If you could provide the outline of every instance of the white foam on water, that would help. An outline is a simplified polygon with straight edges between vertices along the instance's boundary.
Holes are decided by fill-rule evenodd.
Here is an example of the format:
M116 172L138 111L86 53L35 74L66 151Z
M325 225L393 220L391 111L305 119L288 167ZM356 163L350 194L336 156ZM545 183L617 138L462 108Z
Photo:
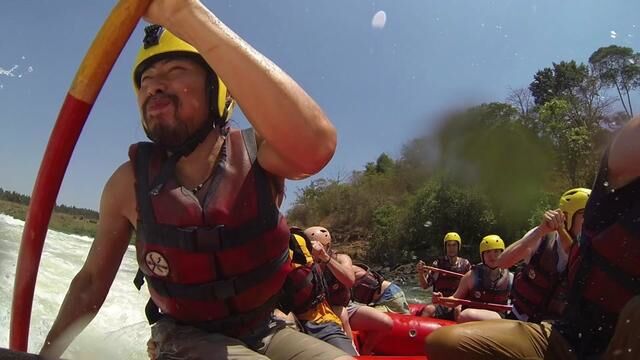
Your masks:
M132 284L137 268L135 257L135 248L131 245L126 253L121 266L107 298L98 315L72 344L63 357L70 359L147 359L146 350L146 342L151 334L144 315L144 307L148 299L146 288L139 292ZM63 300L70 282L84 262L93 240L89 237L65 234L50 230L47 234L38 276L31 322L28 349L32 352L38 352L42 345ZM24 223L9 216L0 214L0 281L0 347L8 347L10 313L17 256Z

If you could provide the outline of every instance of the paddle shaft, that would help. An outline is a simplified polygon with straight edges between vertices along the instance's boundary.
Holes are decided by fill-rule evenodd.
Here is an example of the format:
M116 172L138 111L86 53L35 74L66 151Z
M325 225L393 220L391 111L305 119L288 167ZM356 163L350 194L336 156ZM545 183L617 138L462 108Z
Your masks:
M486 303L454 298L446 297L433 297L432 300L433 304L440 304L444 306L451 307L461 305L466 306L472 308L489 310L499 312L511 311L512 307L511 305L498 304L490 303Z
M425 268L435 272L437 272L449 275L456 277L460 277L460 278L465 274L462 274L446 270L430 266L425 266Z

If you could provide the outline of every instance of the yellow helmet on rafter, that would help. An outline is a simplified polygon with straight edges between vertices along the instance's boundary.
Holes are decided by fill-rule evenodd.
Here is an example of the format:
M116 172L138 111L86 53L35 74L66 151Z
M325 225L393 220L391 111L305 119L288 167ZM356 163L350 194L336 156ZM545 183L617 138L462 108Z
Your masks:
M481 240L479 247L481 259L482 259L482 255L485 251L496 250L505 250L505 245L503 240L497 235L487 235Z
M445 256L448 255L447 250L447 242L449 241L453 241L457 242L458 246L458 252L460 252L461 248L461 239L460 235L456 232L449 232L444 236L443 241L443 249Z
M136 90L140 88L142 73L154 63L160 60L176 56L188 57L197 61L206 69L209 74L207 89L210 100L210 112L216 126L224 125L228 120L234 107L234 101L230 99L226 85L219 79L215 72L206 62L199 53L193 46L177 37L169 31L158 25L149 25L145 29L144 45L139 51L134 63L133 70L133 80Z
M447 241L455 241L459 243L460 246L461 244L461 239L460 235L456 232L448 232L444 237L443 242L446 244Z
M567 191L561 196L559 203L559 207L561 211L565 213L566 221L566 229L570 230L572 226L575 213L585 208L591 193L591 190L586 188L575 188Z

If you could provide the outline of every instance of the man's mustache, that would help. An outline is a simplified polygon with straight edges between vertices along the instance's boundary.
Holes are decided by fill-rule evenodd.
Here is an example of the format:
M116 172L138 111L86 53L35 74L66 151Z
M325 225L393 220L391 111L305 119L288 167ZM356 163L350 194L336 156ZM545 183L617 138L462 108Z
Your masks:
M159 93L148 97L144 102L142 107L143 111L143 115L145 119L147 118L147 114L148 104L152 101L157 101L165 99L167 99L173 103L175 109L178 109L179 99L176 95L167 93Z

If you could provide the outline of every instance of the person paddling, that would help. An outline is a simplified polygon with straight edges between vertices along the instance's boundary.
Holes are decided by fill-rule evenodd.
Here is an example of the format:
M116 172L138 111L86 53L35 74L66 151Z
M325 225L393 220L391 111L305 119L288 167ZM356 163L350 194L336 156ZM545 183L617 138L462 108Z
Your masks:
M288 251L290 236L289 228L279 209L284 190L284 179L304 178L321 170L333 156L336 144L336 130L317 104L282 70L240 38L199 1L153 0L146 12L146 19L155 25L146 28L144 42L134 63L132 78L144 130L151 141L133 145L129 152L130 159L116 170L105 186L101 199L98 231L84 265L72 282L58 315L40 352L47 359L59 358L72 340L97 313L105 300L129 243L132 232L136 231L136 255L142 276L137 278L137 286L147 283L151 297L147 310L153 340L161 358L224 359L291 359L295 358L350 359L349 355L326 343L287 328L273 317L286 278L292 269ZM242 130L230 128L228 122L236 100L253 128Z
M482 262L474 267L463 276L457 289L451 298L456 299L464 299L482 303L486 303L506 305L509 301L509 296L513 280L513 274L506 269L498 267L497 261L498 257L505 249L504 241L497 235L488 235L483 238L479 245L479 249ZM507 311L496 311L484 309L477 309L464 306L456 306L455 320L460 323L482 320L505 318ZM442 294L438 293L434 293L435 303Z
M516 358L572 360L597 359L635 360L640 352L640 268L637 263L640 258L640 165L640 118L634 118L623 127L604 153L590 196L584 211L584 221L578 242L572 247L568 262L569 277L567 306L561 316L552 323L547 322L535 323L510 320L494 320L464 324L441 328L426 338L425 349L429 360L465 359L479 360L512 359Z
M462 244L462 240L459 234L455 232L449 232L444 236L443 241L444 255L439 257L432 262L432 267L446 271L439 272L427 268L425 263L421 259L416 266L418 280L422 288L426 289L431 285L433 293L440 293L446 297L452 296L458 287L461 277L471 269L471 265L468 260L459 256ZM454 320L454 313L452 308L437 304L430 304L425 306L420 315L427 317L433 317L441 319ZM446 272L452 272L461 276L457 276Z

